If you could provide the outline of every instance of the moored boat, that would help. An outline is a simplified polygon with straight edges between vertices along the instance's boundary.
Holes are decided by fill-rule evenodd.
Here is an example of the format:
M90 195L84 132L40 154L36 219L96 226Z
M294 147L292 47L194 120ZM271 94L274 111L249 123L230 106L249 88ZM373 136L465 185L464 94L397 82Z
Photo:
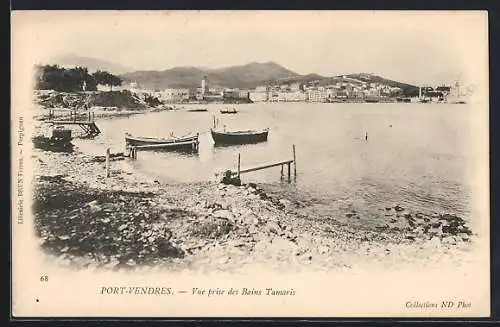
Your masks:
M206 108L192 108L187 110L189 112L206 112L209 110Z
M243 144L264 142L267 141L269 129L257 130L228 131L218 131L211 128L211 134L214 141L215 145L226 145Z
M226 109L221 109L220 112L222 114L236 114L238 111L234 108L224 108Z
M199 135L198 133L194 134L190 134L185 136L179 137L172 136L168 138L164 138L142 137L134 136L128 133L125 133L125 140L127 146L137 147L145 149L156 149L189 150L197 150L199 143L198 139Z

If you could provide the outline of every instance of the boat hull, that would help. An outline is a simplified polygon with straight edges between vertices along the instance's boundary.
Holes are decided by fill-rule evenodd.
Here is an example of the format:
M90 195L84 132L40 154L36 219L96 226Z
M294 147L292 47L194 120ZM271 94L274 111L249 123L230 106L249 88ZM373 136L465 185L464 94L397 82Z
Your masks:
M126 145L129 146L141 147L142 146L151 146L150 149L155 150L179 150L188 151L197 150L199 143L198 139L198 135L173 139L158 139L138 137L131 136L130 134L126 134L125 139Z
M186 111L191 112L207 112L208 110L209 109L204 109L205 108L201 109L189 109Z
M259 132L250 132L246 133L236 132L218 132L211 129L211 134L215 144L218 145L224 145L245 144L258 143L267 141L268 136L268 132L267 130Z

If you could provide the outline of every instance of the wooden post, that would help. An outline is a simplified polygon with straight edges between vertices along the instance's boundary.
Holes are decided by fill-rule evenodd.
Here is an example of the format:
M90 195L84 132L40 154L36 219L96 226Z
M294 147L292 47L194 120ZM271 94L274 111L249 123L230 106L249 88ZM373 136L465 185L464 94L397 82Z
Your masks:
M291 164L290 162L287 164L288 168L288 181L290 184L291 180Z
M295 178L297 173L296 166L296 157L295 144L293 144L293 155L294 171L294 176Z
M110 175L110 151L109 147L106 151L106 177L107 179Z
M281 165L281 172L280 176L282 176L279 178L283 179L283 174L284 176L283 171L283 166L285 165Z
M238 169L237 174L238 172L238 178L240 177L241 161L241 155L242 154L238 153Z

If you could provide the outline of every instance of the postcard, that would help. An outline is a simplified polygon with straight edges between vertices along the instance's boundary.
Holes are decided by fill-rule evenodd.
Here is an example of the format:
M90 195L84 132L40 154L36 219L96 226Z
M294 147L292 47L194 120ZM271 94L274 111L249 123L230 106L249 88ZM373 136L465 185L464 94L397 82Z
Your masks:
M490 313L488 14L482 11L13 11L11 52L12 116L12 316L17 318L42 317L358 317L488 317Z

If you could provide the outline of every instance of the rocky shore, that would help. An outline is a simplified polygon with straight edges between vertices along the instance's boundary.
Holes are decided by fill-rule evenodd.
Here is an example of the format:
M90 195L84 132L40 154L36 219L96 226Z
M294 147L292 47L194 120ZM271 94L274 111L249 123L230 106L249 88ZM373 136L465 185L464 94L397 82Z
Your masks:
M81 152L65 153L49 152L37 149L33 154L35 177L34 207L36 234L45 253L60 265L77 268L116 269L153 269L244 272L248 267L261 266L270 269L288 271L347 269L369 267L392 268L415 266L439 266L447 262L456 266L466 261L475 237L473 230L461 217L446 213L427 215L406 210L397 204L380 208L386 218L378 228L372 229L340 223L330 217L324 217L308 210L308 203L298 198L273 195L262 186L250 183L241 186L225 185L216 180L200 183L178 184L164 184L133 171L127 159L112 161L110 178L106 178L104 162ZM344 214L351 219L357 219L359 212L349 211Z
M78 107L83 116L87 115L87 110L91 111L95 118L104 118L123 117L143 113L168 110L172 110L173 106L164 104L156 98L147 94L137 94L127 91L101 92L103 91L71 93L59 92L50 90L39 90L33 93L34 103L38 109L34 116L35 120L43 121L49 118L49 109L65 109L70 110Z

